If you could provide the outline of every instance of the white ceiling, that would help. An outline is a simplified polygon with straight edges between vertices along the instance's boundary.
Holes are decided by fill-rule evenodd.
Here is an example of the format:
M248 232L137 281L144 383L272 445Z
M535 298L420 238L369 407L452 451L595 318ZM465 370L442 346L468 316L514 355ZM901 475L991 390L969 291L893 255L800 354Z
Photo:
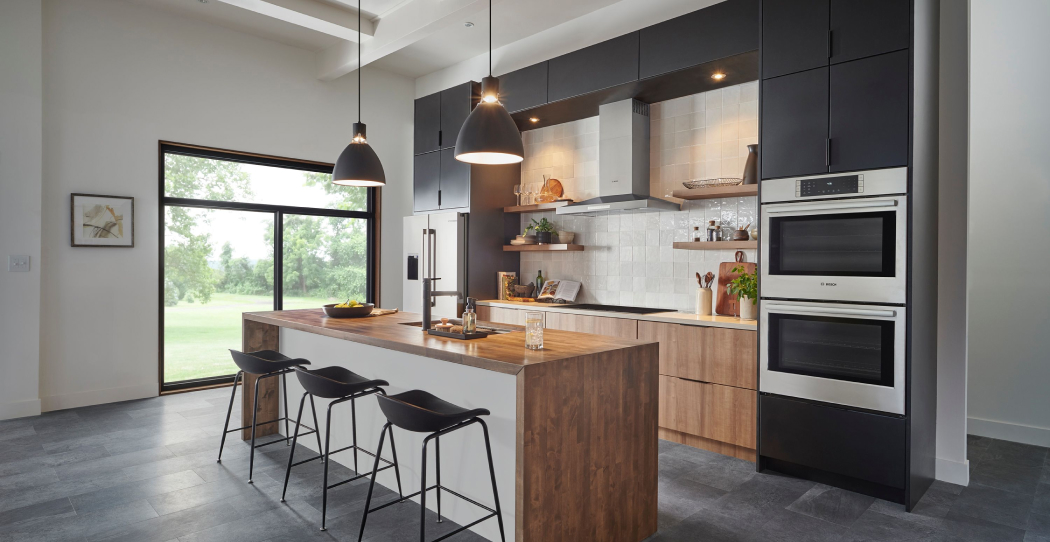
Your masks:
M363 62L414 78L434 72L484 53L488 47L488 0L362 0ZM357 68L356 0L126 0L131 2L206 21L236 30L316 52L319 59L319 77L327 79L337 78ZM494 0L494 25L493 46L497 48L522 39L623 0ZM464 27L467 21L474 22L474 27Z

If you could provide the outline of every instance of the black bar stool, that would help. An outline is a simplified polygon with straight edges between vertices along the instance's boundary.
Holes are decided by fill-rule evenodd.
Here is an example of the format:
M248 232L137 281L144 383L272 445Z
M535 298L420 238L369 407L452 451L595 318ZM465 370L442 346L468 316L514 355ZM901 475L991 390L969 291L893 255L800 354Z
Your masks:
M371 479L364 508L358 542L362 539L368 514L420 494L420 542L425 542L426 491L436 489L438 521L441 522L441 490L445 491L490 512L490 514L444 535L431 542L437 542L456 534L494 516L498 522L501 538L505 542L505 535L494 470L487 424L479 417L491 414L488 410L481 408L469 410L450 403L422 390L412 390L393 396L377 396L381 409L388 420L381 433L379 447L373 473L378 472L378 454L382 451L385 432L389 429L393 446L392 424L412 432L431 433L424 440L422 451L421 490L415 493L370 509L369 507L375 482L374 473ZM439 437L475 423L480 423L483 429L494 500L495 510L441 485ZM436 485L426 487L426 460L427 446L432 438L435 442L436 472Z
M270 350L263 350L250 353L246 353L230 349L230 353L239 370L235 377L217 461L221 463L221 456L227 434L245 429L250 427L252 436L251 443L249 477L248 483L252 483L255 449L280 442L289 442L293 437L287 436L256 446L256 426L285 421L285 435L290 432L289 427L286 374L292 371L295 367L311 364L308 360L297 358L290 358L276 351ZM256 418L258 405L259 384L263 379L281 376L285 416L264 422L257 422ZM234 429L228 428L239 379L243 382L244 373L257 375L253 400L252 424ZM311 399L311 406L314 418L315 428L306 427L311 430L303 434L315 433L320 448L320 436L317 427L316 409ZM296 431L298 433L298 419Z
M329 489L354 481L368 474L359 474L358 461L358 451L374 456L376 460L376 467L372 472L373 482L377 472L394 467L399 491L401 494L401 485L395 446L391 435L392 462L381 458L382 437L379 450L374 454L358 447L356 423L356 399L374 394L386 395L382 387L390 384L383 380L370 380L342 367L332 366L309 371L301 367L295 367L296 374L305 391L301 400L296 421L296 431L292 438L292 449L289 455L281 501L285 502L285 495L292 466L299 465L320 458L324 463L322 514L321 530L326 531L327 493ZM320 455L297 462L293 462L295 446L298 434L298 429L306 398L309 394L312 406L314 396L332 400L328 406L324 449L319 446ZM330 450L330 435L332 407L347 401L351 402L352 444L334 451ZM331 454L344 451L354 449L354 477L328 485L328 474ZM379 460L388 465L378 469Z

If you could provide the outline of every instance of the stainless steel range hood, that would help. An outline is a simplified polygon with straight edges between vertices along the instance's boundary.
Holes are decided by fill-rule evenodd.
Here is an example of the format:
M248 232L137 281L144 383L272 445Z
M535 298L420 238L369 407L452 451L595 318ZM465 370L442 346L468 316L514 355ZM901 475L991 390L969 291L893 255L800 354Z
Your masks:
M649 196L650 138L649 105L633 99L599 105L599 197L557 208L556 214L574 214L593 215L598 212L649 211L681 211L680 204Z

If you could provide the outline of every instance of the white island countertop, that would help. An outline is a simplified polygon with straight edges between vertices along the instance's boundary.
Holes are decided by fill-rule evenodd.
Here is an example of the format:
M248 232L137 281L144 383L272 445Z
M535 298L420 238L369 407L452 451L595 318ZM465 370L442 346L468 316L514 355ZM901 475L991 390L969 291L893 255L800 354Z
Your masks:
M576 314L679 324L757 331L757 320L745 320L735 317L716 315L700 315L693 313L669 311L645 314L579 309L570 304L559 304L511 301L507 300L480 300L477 305L496 307Z

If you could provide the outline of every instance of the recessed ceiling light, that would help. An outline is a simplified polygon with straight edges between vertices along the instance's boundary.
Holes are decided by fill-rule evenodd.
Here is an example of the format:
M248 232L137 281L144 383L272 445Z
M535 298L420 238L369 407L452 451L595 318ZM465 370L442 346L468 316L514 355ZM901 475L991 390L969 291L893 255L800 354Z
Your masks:
M529 118L530 122L535 123L539 122L540 119L536 117L531 117Z
M726 74L718 72L711 75L711 77L717 81L719 81L725 78Z
M464 27L469 28L470 28L476 25L472 22L468 21L466 22L464 22Z

